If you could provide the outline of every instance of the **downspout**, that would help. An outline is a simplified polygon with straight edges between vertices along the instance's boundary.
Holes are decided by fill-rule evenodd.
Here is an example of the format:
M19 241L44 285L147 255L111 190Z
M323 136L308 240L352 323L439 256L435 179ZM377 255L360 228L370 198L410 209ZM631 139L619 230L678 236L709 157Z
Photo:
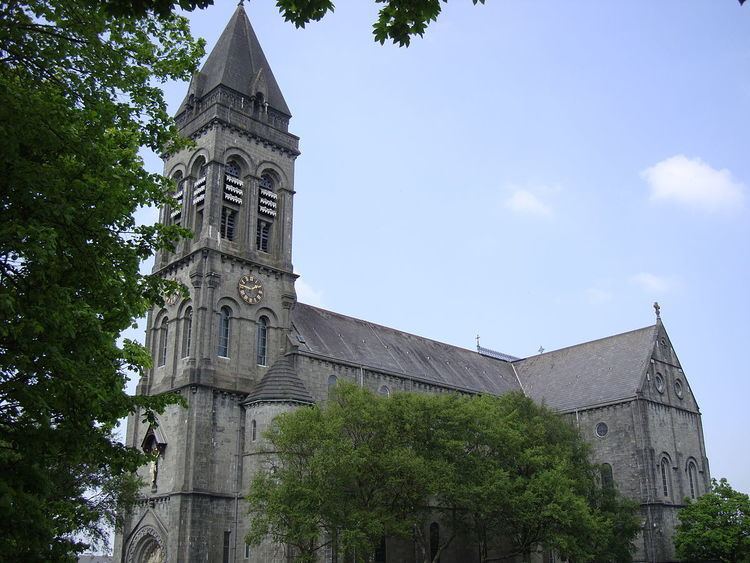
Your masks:
M239 503L241 494L242 482L242 468L244 461L243 453L244 449L245 413L245 408L243 404L240 404L240 420L238 425L237 436L236 484L234 518L232 526L234 533L234 557L232 561L238 561L238 543Z

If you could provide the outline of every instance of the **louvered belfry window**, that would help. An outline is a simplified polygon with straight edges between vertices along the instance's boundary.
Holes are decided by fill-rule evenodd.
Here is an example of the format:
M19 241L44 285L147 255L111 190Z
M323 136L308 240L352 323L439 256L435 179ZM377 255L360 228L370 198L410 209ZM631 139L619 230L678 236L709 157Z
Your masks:
M277 214L277 203L278 197L274 190L274 180L267 174L263 174L259 182L258 205L258 217L256 231L256 248L263 252L269 252L271 241L271 234L272 224Z

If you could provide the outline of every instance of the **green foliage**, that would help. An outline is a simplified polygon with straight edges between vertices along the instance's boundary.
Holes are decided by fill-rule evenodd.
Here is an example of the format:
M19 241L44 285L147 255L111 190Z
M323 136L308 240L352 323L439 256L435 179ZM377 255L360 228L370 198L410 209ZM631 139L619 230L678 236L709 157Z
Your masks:
M387 399L350 385L339 385L333 398L324 408L310 407L280 416L265 437L268 444L266 468L255 477L250 487L251 527L247 540L256 545L266 538L295 545L303 561L315 561L316 553L334 538L340 552L369 554L384 535L414 539L425 561L429 561L429 525L437 515L443 523L436 561L458 534L478 544L483 558L524 556L540 545L564 554L575 561L628 561L638 526L634 504L621 498L613 488L602 490L596 480L597 469L588 462L588 449L575 430L551 412L518 393L498 397L466 397L453 394L435 395L401 393Z
M400 46L409 46L415 36L422 37L431 22L436 21L442 10L442 4L449 0L374 0L377 4L381 5L376 22L372 26L374 39L382 44L389 40ZM102 0L111 12L119 15L126 14L143 14L154 13L163 17L178 8L189 10L197 8L204 8L213 4L213 0ZM299 28L303 28L312 21L319 21L330 12L336 10L332 0L277 0L276 4L284 19ZM472 0L473 5L484 4L486 0ZM739 0L741 6L746 0Z
M86 546L73 540L74 534L94 541L103 539L103 526L114 519L116 504L133 498L134 483L130 473L145 460L142 454L119 445L113 435L118 419L141 408L146 417L176 401L174 397L131 398L124 391L128 370L148 367L148 352L133 342L117 343L118 335L173 287L159 279L139 274L140 262L188 233L176 227L137 227L132 214L141 206L168 202L169 182L144 171L138 151L142 145L153 149L184 144L168 114L157 82L191 75L203 50L189 35L186 19L170 16L160 19L110 16L96 3L71 0L31 1L0 4L0 208L3 217L0 228L0 560L29 561L65 560Z
M680 510L678 517L680 521L674 540L678 556L686 561L700 561L711 560L731 563L742 562L750 562L750 497L746 494L733 490L725 478L718 482L714 479L712 483L712 490L693 502L687 500L687 506Z

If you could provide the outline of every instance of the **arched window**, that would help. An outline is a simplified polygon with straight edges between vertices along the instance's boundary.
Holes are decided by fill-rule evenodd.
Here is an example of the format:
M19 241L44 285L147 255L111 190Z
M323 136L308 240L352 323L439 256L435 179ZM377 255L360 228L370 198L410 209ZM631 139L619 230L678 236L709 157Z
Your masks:
M438 554L440 538L439 537L439 524L436 522L432 522L430 526L429 532L430 550L430 560L434 561L437 554Z
M190 352L192 336L192 320L193 314L192 307L188 307L185 311L184 320L183 336L182 357L184 358L189 356Z
M337 377L334 375L330 375L328 378L328 396L330 397L337 383Z
M277 201L278 197L274 190L275 188L274 182L270 175L264 173L259 181L258 208L258 217L256 229L256 249L263 252L269 252L271 247L271 236L272 224L277 214Z
M668 458L662 457L660 464L660 472L661 478L662 492L664 497L669 497L670 495L669 469L670 465Z
M231 241L235 239L235 230L237 215L237 211L229 207L224 206L222 209L220 225L220 234L221 238Z
M176 202L174 207L170 207L169 211L169 215L166 219L167 224L180 224L183 204L183 198L184 194L183 189L183 175L181 171L177 171L172 177L176 185L175 189L172 195Z
M375 563L385 563L387 560L386 537L382 537L380 542L376 548L374 554L374 559L373 557Z
M163 366L166 364L168 344L168 319L164 317L161 323L159 332L160 332L159 346L158 353L158 366Z
M699 495L698 482L698 477L697 468L694 462L691 460L688 464L688 474L691 498L694 499Z
M225 306L220 309L219 327L218 348L218 355L224 357L229 357L230 332L231 312L230 307Z
M268 318L264 316L259 319L257 329L257 340L256 344L257 358L257 364L263 366L267 366L267 352L268 330Z
M378 394L385 397L389 397L390 395L390 390L388 386L386 385L381 385L378 390Z
M253 419L251 423L251 441L256 441L257 437L257 424L255 419Z
M601 484L603 489L613 489L614 485L612 467L610 464L605 463L601 465Z

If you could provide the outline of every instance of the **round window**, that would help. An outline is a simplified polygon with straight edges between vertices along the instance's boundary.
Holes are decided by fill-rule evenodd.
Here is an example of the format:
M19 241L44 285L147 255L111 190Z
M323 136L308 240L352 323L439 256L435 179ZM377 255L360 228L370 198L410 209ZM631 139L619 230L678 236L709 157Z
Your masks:
M608 431L608 427L606 423L602 422L601 422L596 425L596 429L595 429L597 437L603 437L607 435Z
M665 388L663 376L659 373L657 373L655 377L655 384L656 388L659 393L663 393Z
M389 397L390 395L390 391L389 387L385 385L381 385L379 389L378 388L378 393L382 396Z
M675 392L678 397L678 398L682 399L683 397L683 389L680 380L675 380L674 385Z

